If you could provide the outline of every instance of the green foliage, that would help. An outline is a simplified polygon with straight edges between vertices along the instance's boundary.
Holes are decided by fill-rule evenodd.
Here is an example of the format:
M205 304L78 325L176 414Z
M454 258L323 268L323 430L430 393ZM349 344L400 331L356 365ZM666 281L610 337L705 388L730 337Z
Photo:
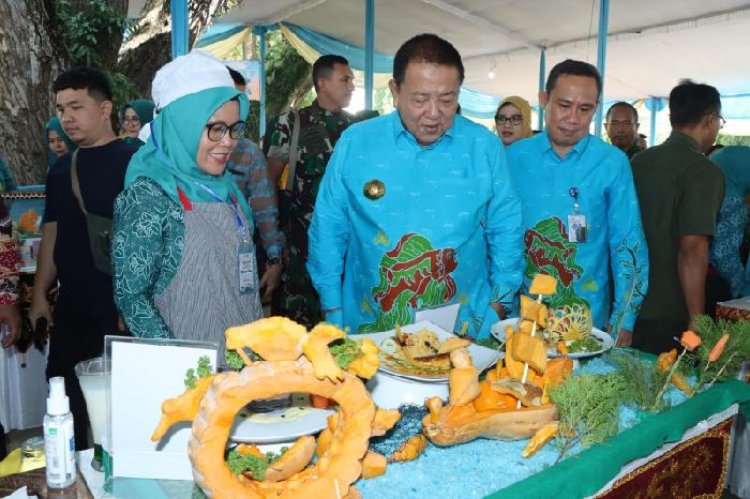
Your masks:
M61 23L63 41L72 65L83 65L99 67L108 67L113 61L107 61L102 59L100 47L100 41L121 37L125 30L134 23L110 6L106 0L89 0L85 2L74 2L70 0L55 0L57 15Z
M240 454L237 447L229 451L226 458L227 464L230 470L235 476L245 472L249 472L255 480L263 480L267 471L269 465L281 458L288 449L286 446L280 449L279 453L271 452L267 452L263 458L252 454Z
M694 320L693 329L702 339L701 345L693 352L687 354L686 356L699 372L699 385L711 382L720 382L737 376L744 360L750 359L750 321L733 321L722 319L715 321L708 316L702 314ZM716 362L709 363L708 358L711 350L724 333L728 333L730 337L721 355Z
M717 144L721 144L725 146L735 145L739 145L750 146L750 136L743 136L729 135L719 134L716 141Z
M235 447L235 449L230 450L227 456L227 464L230 470L235 476L246 472L250 472L253 478L257 480L262 480L265 476L269 463L267 459L256 456L252 454L240 454Z
M54 0L57 16L59 21L63 48L66 52L71 66L83 65L111 70L115 65L119 44L115 46L116 40L121 40L125 32L134 26L135 21L127 18L109 5L108 0L89 0L85 2L68 0ZM137 89L123 73L109 71L115 106L115 111L126 102L138 97Z
M195 388L198 379L210 376L214 373L208 356L201 356L198 361L197 370L191 368L187 370L184 383L187 388Z
M618 367L617 371L623 381L622 403L631 404L642 410L645 410L652 407L661 388L665 384L667 373L658 372L655 364L638 358L634 354L624 353L615 353L609 357Z
M225 353L225 358L228 368L238 371L242 370L245 366L245 362L236 351L232 350L227 350Z
M329 349L337 364L343 370L347 369L350 363L363 355L361 348L361 342L346 337L330 342Z
M603 442L611 436L617 433L619 425L619 407L621 398L626 389L622 377L614 373L606 375L590 375L570 376L562 383L551 390L549 395L557 406L560 416L560 430L557 437L563 440L563 453L573 442L580 442L584 447Z

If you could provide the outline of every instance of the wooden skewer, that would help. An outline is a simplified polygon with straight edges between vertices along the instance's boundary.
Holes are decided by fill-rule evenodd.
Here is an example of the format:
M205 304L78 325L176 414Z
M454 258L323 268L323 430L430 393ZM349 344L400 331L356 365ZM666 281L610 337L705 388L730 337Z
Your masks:
M528 373L529 367L528 362L524 362L524 368L522 378L522 383L526 383L528 377ZM537 328L538 314L536 318L535 316L532 327L531 338L535 336ZM537 303L542 303L542 296L543 295L539 294L537 299ZM521 400L519 399L517 403L517 409L521 409Z

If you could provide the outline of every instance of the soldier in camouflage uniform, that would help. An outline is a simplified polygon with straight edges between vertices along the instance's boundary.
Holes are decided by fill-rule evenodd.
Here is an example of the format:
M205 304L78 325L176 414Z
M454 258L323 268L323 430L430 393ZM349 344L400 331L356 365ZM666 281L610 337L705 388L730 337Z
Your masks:
M308 253L308 242L307 231L311 221L319 185L334 147L341 134L354 120L353 116L342 109L349 105L354 88L352 72L345 57L325 54L313 64L313 82L318 96L310 106L298 110L301 127L299 132L297 162L290 190L282 188L279 200L280 227L286 238L286 247L281 284L274 295L272 303L272 314L286 316L310 328L322 319L319 300L305 267ZM295 118L291 111L280 116L268 130L265 139L269 168L273 177L286 177L280 173L288 163Z

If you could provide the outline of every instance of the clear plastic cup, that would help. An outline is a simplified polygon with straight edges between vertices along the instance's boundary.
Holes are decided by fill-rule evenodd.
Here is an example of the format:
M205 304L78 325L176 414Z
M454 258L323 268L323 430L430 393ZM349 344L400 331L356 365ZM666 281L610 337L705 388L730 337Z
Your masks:
M106 371L103 357L99 357L79 362L75 367L75 372L78 378L86 402L94 444L94 458L91 464L96 471L103 471L102 462L102 448L103 438L106 438L107 422L107 392L111 378L110 372Z

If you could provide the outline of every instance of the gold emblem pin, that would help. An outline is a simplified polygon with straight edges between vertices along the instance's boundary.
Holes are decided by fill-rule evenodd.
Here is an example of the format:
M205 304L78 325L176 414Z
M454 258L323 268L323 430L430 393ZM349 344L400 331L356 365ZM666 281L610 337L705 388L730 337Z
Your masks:
M382 181L374 179L369 181L365 183L363 191L365 196L369 199L374 200L379 199L385 195L386 189L385 185Z

